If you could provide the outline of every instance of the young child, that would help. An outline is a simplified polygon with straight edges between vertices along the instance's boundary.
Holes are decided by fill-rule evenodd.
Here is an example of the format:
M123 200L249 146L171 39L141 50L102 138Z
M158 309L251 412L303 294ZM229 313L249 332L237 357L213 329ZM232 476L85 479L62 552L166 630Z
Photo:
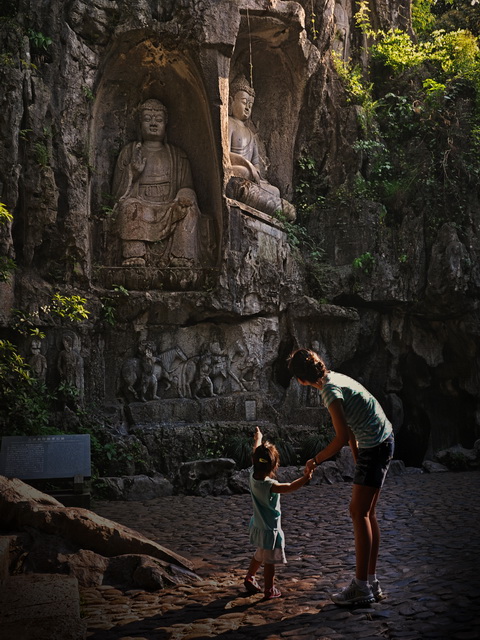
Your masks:
M275 446L266 440L262 444L263 434L257 426L254 437L252 461L253 465L250 475L249 480L254 512L250 522L250 542L255 545L257 549L251 561L244 581L244 585L247 591L252 594L261 592L261 588L255 577L260 566L264 564L264 589L265 599L277 598L281 596L279 589L274 586L275 564L286 563L284 548L285 544L284 532L281 527L280 494L293 492L303 486L312 476L313 470L305 469L303 476L290 483L279 483L273 479L280 462L279 453Z

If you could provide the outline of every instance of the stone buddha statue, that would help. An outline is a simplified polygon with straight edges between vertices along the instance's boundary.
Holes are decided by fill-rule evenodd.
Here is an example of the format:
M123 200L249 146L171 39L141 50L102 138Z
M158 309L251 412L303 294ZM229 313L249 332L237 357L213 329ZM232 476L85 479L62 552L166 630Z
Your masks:
M197 266L199 256L199 240L198 225L200 216L188 158L181 149L165 142L167 119L167 109L159 100L149 99L140 106L141 126L141 141L129 143L120 153L115 170L113 184L113 194L116 199L116 222L122 250L122 266Z
M229 182L227 189L227 195L256 209L272 215L279 211L283 213L287 220L294 220L296 216L295 207L281 197L279 189L263 178L261 174L261 161L257 138L248 124L256 94L243 75L233 81L230 86L229 111L229 154L233 177Z

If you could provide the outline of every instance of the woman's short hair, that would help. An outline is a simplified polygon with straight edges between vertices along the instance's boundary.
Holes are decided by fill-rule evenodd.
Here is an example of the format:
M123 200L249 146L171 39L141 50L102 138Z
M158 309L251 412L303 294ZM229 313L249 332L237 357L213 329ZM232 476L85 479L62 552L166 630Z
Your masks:
M288 369L296 378L304 382L314 383L323 378L327 371L326 365L320 357L313 351L306 349L300 349L289 355L288 362Z

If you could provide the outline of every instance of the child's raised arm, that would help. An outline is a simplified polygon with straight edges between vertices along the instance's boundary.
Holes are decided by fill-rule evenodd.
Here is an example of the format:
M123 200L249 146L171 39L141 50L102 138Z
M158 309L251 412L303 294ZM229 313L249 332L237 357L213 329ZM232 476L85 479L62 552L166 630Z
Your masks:
M256 425L255 429L253 445L253 451L262 444L263 435L259 427L257 426Z

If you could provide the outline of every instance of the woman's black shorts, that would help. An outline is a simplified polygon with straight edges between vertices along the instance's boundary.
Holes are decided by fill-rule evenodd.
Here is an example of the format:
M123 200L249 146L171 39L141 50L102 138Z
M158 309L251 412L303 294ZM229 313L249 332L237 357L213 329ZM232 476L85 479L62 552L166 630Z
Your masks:
M360 485L378 488L382 488L394 451L394 438L392 434L376 447L359 449L354 475L353 483Z

